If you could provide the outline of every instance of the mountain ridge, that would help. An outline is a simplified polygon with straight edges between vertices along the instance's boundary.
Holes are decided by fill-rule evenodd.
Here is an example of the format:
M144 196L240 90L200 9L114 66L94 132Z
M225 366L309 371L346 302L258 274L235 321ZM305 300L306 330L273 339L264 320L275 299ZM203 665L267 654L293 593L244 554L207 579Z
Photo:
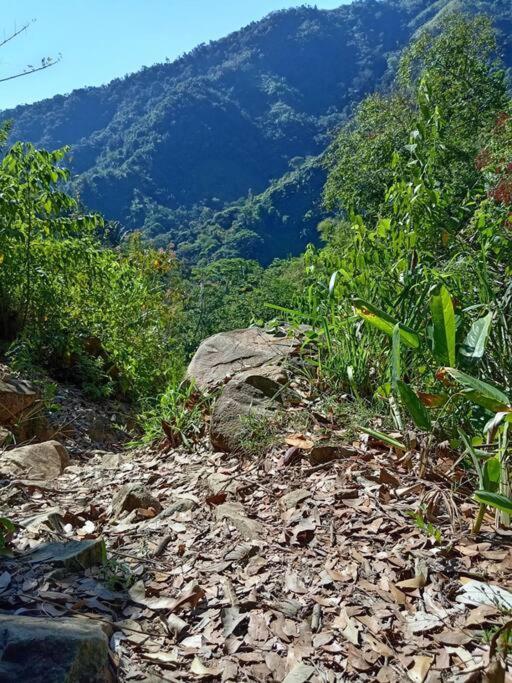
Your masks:
M174 242L180 255L197 260L241 254L255 256L264 262L299 251L315 234L314 222L322 214L317 202L309 207L310 219L294 233L303 232L304 239L290 240L293 231L283 229L284 222L274 222L272 230L282 230L282 245L269 231L269 221L253 222L245 246L242 239L235 246L223 243L222 232L231 238L236 219L227 228L212 222L215 216L265 193L274 183L324 151L334 130L341 124L364 95L385 83L392 69L389 58L400 51L423 24L436 19L439 13L455 7L454 0L439 0L433 5L426 0L363 0L332 10L321 10L307 6L278 11L219 40L198 47L172 63L154 65L103 86L82 89L1 113L3 118L14 119L13 137L51 148L71 145L70 165L75 177L74 185L85 205L121 222L129 229L141 229L161 244ZM496 14L505 14L505 1L473 0L470 6L496 9ZM220 247L201 246L202 231L219 233L214 240ZM298 225L304 223L299 216L293 216Z

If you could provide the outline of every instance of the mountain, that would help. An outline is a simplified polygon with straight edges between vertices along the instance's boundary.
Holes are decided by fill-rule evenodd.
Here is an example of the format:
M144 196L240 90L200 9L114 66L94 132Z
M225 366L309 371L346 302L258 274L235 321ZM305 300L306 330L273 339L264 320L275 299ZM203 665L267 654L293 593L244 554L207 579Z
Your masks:
M322 215L319 199L323 176L321 157L334 130L345 120L364 95L389 82L397 54L417 31L452 8L486 12L495 17L503 35L503 47L508 66L512 65L512 13L509 0L360 0L328 12L307 6L276 12L219 41L200 46L173 63L155 65L101 87L87 88L1 113L1 118L14 121L13 138L30 141L47 149L71 145L70 165L75 175L74 185L85 205L132 229L141 229L158 244L173 242L182 257L195 262L223 256L244 255L268 262L273 258L299 252L315 235L315 228Z

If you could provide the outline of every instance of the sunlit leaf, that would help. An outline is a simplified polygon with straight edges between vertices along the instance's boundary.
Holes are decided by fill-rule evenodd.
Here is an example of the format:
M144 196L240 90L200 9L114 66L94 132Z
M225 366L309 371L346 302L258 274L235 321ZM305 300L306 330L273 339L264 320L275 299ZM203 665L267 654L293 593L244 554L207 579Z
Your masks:
M371 304L361 299L354 299L353 303L356 313L366 321L392 338L394 327L399 324L401 342L411 348L417 349L420 344L420 340L418 334L389 315Z
M492 322L493 316L492 312L474 322L463 343L459 353L466 357L475 360L482 358L484 353Z
M489 506L509 514L512 514L512 499L504 495L483 490L475 491L474 499L481 504Z
M431 298L431 310L433 322L433 352L438 361L443 364L452 366L455 365L456 353L456 326L455 315L451 296L446 287L440 286Z
M407 449L405 445L393 438L383 433L368 427L364 427L360 426L359 429L365 433L382 442L390 446L399 450L406 451Z
M495 412L512 412L509 398L501 391L495 387L483 381L473 377L457 369L449 367L444 367L443 371L448 374L465 389L465 396L476 404Z

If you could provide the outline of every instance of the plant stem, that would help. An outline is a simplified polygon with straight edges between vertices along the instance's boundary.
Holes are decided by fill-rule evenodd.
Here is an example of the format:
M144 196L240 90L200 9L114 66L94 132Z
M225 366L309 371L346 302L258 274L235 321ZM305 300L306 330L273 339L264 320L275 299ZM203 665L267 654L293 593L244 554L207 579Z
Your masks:
M472 529L472 534L479 534L480 530L485 514L487 507L485 504L480 504L478 513L475 519Z

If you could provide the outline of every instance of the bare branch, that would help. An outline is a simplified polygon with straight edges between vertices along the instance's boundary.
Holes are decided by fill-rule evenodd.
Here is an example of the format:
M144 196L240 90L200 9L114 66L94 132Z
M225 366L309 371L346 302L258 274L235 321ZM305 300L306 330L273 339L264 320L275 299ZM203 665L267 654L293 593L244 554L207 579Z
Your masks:
M37 67L32 67L25 70L14 75L8 76L9 77L0 78L0 83L8 81L25 76L47 69L61 61L61 54L55 59L48 58L42 62L41 66Z
M32 21L27 23L20 28L21 29L16 30L6 38L2 41L0 41L0 48L18 36L22 33L27 30L31 23L32 23L36 20L32 20Z
M6 77L0 78L0 83L1 83L29 75L47 69L61 61L62 56L59 54L57 58L47 57L43 58L40 65L36 67L29 65L21 72ZM14 32L9 35L0 42L0 48L27 30L31 24L35 22L35 19L25 24L19 29L15 29Z

